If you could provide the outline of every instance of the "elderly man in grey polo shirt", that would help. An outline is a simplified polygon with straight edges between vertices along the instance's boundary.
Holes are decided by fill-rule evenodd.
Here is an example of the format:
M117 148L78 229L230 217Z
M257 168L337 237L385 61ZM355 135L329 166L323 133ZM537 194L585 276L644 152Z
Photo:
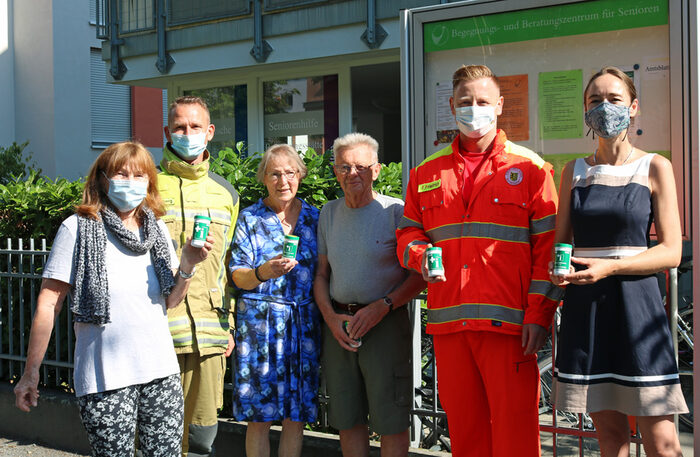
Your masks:
M329 421L339 432L343 455L347 457L363 457L369 454L368 426L381 436L381 457L407 456L409 438L408 431L411 400L411 331L406 303L426 286L422 277L401 267L395 254L396 242L395 231L403 214L403 201L379 194L371 188L381 169L377 156L378 144L371 136L358 133L351 133L335 140L333 148L336 157L334 170L345 197L328 203L322 208L318 229L318 266L314 286L315 299L324 318L322 364L329 395Z

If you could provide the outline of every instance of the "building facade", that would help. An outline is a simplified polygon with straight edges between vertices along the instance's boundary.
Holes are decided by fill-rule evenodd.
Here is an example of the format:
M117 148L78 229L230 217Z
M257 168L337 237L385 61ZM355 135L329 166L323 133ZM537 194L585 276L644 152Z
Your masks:
M352 131L366 132L379 140L381 162L401 161L401 92L399 54L401 40L399 20L401 9L441 3L437 0L209 0L194 2L179 0L98 0L98 21L101 25L102 55L108 67L110 83L166 88L171 99L180 95L197 94L209 102L216 131L213 150L243 141L249 152L261 151L274 142L288 142L300 149L327 150L337 136Z
M147 145L154 154L159 154L163 143L162 129L165 97L162 89L122 86L108 83L101 48L102 43L96 36L96 17L97 3L93 0L64 1L56 0L0 0L0 120L0 146L6 147L13 143L30 142L25 151L32 151L34 163L48 176L75 179L85 175L90 165L100 152L110 144L132 138L137 139Z

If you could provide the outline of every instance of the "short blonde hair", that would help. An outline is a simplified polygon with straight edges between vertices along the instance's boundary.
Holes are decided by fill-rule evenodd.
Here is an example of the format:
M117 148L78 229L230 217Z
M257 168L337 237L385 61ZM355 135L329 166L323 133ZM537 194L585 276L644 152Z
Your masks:
M360 145L366 145L370 150L374 161L378 163L378 154L379 144L374 138L366 134L354 132L355 133L350 133L336 139L333 144L333 151L335 156L343 152L343 150Z
M256 177L259 182L264 182L264 177L267 166L272 157L281 156L285 156L293 163L299 173L299 181L306 177L307 173L307 168L296 150L291 146L287 144L274 144L265 151L257 168Z
M178 106L185 105L197 105L201 107L206 114L207 119L207 123L211 123L210 113L206 102L201 97L188 95L186 96L181 96L175 99L170 105L168 111L168 127L170 128L174 111Z
M496 76L489 67L482 65L461 65L453 74L453 90L462 82L467 82L484 78L489 78L494 82L500 91L500 86Z

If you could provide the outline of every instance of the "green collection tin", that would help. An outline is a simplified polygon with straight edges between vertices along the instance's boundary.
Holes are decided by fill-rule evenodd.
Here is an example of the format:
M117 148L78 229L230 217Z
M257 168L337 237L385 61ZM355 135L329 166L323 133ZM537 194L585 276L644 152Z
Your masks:
M295 259L297 252L299 240L299 236L289 235L285 235L283 245L283 252L282 256L285 258Z
M442 248L438 247L429 247L426 252L428 259L428 275L432 277L437 276L444 275L444 268L442 260Z
M353 339L354 343L351 343L350 346L354 348L358 348L362 345L362 341L361 338L357 338L359 339ZM344 321L343 326L344 329L346 333L349 337L348 327L349 321Z
M194 229L192 238L191 243L192 246L200 248L204 246L206 239L208 235L211 221L211 217L196 215L194 219Z
M570 270L571 261L572 245L564 243L555 243L555 256L553 272L556 275L564 275L569 274Z

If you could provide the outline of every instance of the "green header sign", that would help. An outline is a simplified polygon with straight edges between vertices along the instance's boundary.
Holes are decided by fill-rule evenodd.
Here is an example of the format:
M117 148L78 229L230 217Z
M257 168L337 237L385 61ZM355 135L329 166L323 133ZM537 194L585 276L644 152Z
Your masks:
M571 4L456 19L452 20L425 24L424 29L424 52L430 52L566 36L668 24L668 0L594 0Z

